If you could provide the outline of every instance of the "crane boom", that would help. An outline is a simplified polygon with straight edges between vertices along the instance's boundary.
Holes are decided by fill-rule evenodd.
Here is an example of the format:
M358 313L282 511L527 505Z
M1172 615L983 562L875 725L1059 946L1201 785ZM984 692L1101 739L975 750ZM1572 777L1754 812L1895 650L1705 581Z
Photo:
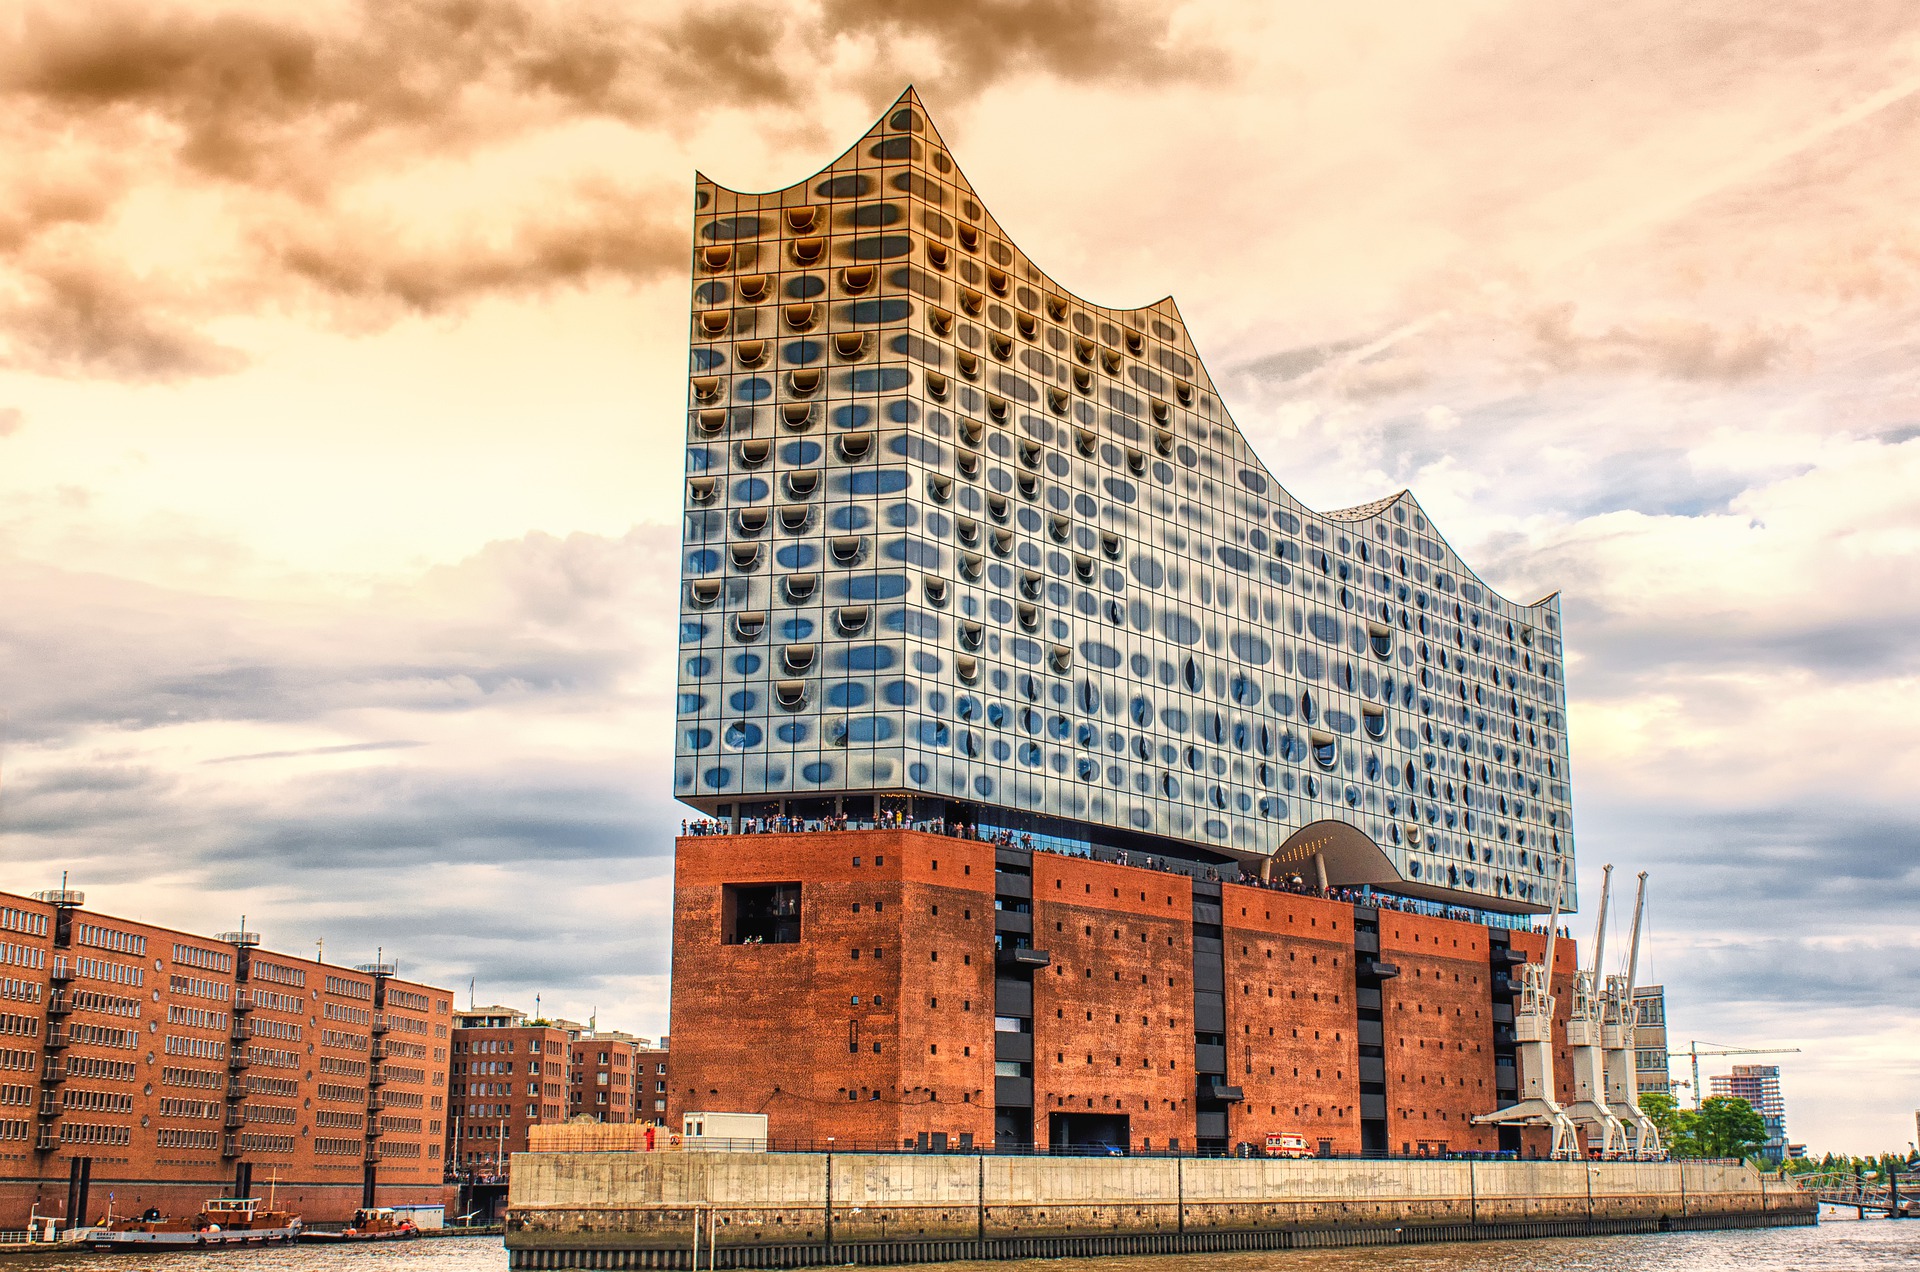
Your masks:
M1555 947L1564 881L1556 881L1556 885L1544 954L1546 974L1545 991L1549 996L1552 992L1552 978Z
M1627 973L1627 1005L1631 1007L1633 991L1637 983L1637 970L1641 929L1648 872L1639 872L1634 915L1630 938L1630 954Z
M1701 1048L1698 1041L1690 1041L1688 1051L1668 1053L1671 1058L1689 1057L1691 1061L1691 1073L1695 1110L1699 1109L1703 1101L1698 1058L1703 1055L1714 1056L1780 1054L1799 1053L1801 1049L1796 1047L1732 1048Z
M1603 871L1603 885L1596 925L1594 945L1591 957L1592 977L1593 983L1597 987L1603 974L1603 954L1607 932L1607 919L1610 902L1612 864L1607 864Z

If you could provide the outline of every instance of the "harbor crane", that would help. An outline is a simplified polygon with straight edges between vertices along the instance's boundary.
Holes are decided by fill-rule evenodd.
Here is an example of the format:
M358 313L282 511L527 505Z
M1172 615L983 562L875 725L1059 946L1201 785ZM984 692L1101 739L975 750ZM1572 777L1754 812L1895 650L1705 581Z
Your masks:
M1602 972L1613 865L1603 867L1603 883L1589 967L1576 968L1572 988L1572 1004L1566 1032L1573 1074L1573 1102L1565 1107L1565 1115L1585 1130L1587 1147L1611 1159L1628 1153L1628 1133L1608 1101L1604 1044L1604 1010L1606 1005Z
M1605 1095L1607 1105L1626 1128L1633 1156L1643 1159L1657 1159L1666 1156L1658 1130L1640 1107L1636 1058L1636 1034L1641 1010L1635 999L1640 942L1645 903L1647 872L1639 873L1626 974L1609 974L1605 979L1602 1007Z
M1729 1048L1708 1043L1704 1046L1697 1040L1691 1040L1687 1051L1668 1052L1669 1058L1691 1058L1691 1085L1693 1093L1693 1106L1697 1110L1702 1106L1703 1100L1699 1060L1703 1056L1766 1055L1799 1053L1801 1049L1797 1047Z
M1553 1058L1553 1032L1554 1000L1551 977L1560 912L1561 884L1556 886L1542 962L1526 962L1520 966L1520 991L1514 1015L1514 1030L1519 1071L1519 1100L1515 1104L1472 1118L1473 1126L1542 1126L1551 1130L1550 1158L1564 1160L1579 1156L1575 1125L1554 1097Z

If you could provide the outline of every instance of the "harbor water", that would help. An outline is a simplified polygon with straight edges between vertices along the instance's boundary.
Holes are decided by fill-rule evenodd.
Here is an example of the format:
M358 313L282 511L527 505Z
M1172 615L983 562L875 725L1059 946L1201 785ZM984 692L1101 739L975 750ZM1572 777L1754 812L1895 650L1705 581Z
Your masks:
M1818 1227L1392 1247L1121 1258L1039 1260L937 1265L958 1272L1142 1272L1170 1265L1178 1272L1608 1272L1753 1272L1757 1269L1790 1269L1794 1272L1874 1272L1920 1268L1920 1222L1824 1218ZM59 1253L23 1255L0 1264L23 1272L94 1272L110 1268L134 1272L186 1272L217 1267L224 1272L488 1272L506 1268L506 1256L499 1237L429 1239L393 1245L330 1248L313 1246L213 1254L103 1255Z

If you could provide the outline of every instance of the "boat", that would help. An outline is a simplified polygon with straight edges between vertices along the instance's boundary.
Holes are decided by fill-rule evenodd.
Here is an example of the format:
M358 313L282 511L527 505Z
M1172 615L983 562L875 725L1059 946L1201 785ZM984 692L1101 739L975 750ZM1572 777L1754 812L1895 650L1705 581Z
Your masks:
M408 1240L420 1237L420 1230L410 1219L402 1218L393 1209L381 1207L356 1210L349 1225L341 1231L321 1231L302 1228L298 1240L306 1244L336 1244Z
M210 1248L226 1249L295 1243L302 1229L301 1218L262 1205L259 1198L219 1198L208 1201L196 1217L188 1219L168 1219L156 1208L150 1208L138 1217L115 1220L110 1217L97 1225L68 1231L64 1241L101 1252Z

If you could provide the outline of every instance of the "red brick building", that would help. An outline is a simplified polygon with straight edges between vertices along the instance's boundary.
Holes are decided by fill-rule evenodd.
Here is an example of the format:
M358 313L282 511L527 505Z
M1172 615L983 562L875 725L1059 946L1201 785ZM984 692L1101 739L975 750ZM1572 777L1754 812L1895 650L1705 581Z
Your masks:
M764 1111L776 1141L873 1146L1009 1147L1110 1143L1136 1150L1226 1150L1290 1132L1321 1152L1546 1151L1545 1132L1472 1127L1471 1118L1515 1100L1511 966L1540 952L1543 935L1219 880L1210 867L1156 857L1153 866L1016 849L908 831L682 837L676 854L671 1111ZM1564 1021L1575 957L1572 940L1559 941L1554 984ZM1555 1049L1561 1098L1572 1091L1563 1045Z
M492 1006L455 1012L450 1097L451 1109L448 1157L453 1169L477 1176L505 1176L512 1153L527 1151L529 1126L564 1122L568 1115L572 1039L560 1023L531 1018L513 1007Z
M664 1120L666 1110L667 1048L654 1045L650 1039L615 1031L605 1032L584 1030L574 1034L571 1043L571 1081L568 1110L571 1119L587 1118L606 1123L653 1122Z
M22 1228L30 1215L95 1219L111 1204L121 1214L156 1207L169 1214L193 1214L210 1197L273 1192L278 1203L312 1222L344 1219L359 1205L438 1201L441 1188L451 1001L448 991L401 980L390 963L343 967L267 951L250 931L207 937L87 911L82 893L60 890L29 897L0 894L0 1227Z

